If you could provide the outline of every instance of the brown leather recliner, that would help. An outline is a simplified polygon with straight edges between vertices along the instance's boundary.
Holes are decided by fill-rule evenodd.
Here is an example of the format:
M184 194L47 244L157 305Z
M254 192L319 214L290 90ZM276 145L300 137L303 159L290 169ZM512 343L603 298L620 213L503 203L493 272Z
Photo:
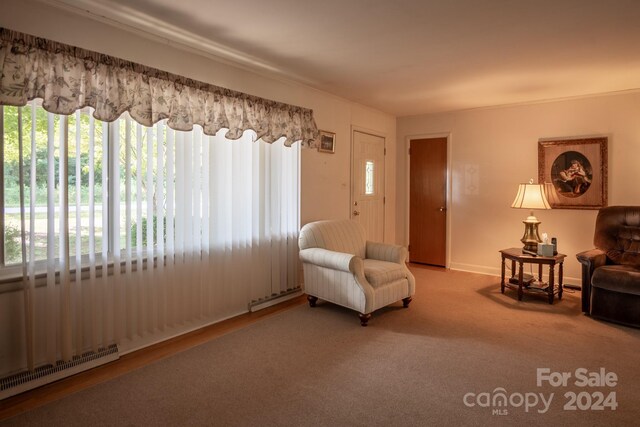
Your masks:
M612 206L600 209L596 221L594 243L596 248L576 255L582 266L582 311L597 318L640 328L640 206Z

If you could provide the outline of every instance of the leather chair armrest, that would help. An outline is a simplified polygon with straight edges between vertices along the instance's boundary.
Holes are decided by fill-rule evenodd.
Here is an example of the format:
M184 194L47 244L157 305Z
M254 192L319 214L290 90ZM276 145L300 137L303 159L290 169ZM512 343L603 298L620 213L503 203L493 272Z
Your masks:
M606 264L607 260L605 252L599 249L592 249L577 254L576 257L578 261L582 264L582 282L581 286L582 290L582 311L586 313L590 313L590 300L591 278L595 269Z
M394 245L383 243L367 241L366 244L366 259L373 259L401 264L405 264L408 253L406 247L398 245Z
M354 273L355 265L360 258L352 254L337 252L321 248L309 248L301 250L299 254L300 260L304 263L308 263L331 269ZM362 269L362 262L360 261L360 266Z
M577 254L576 257L581 264L590 264L594 265L594 269L598 267L606 264L606 253L598 248L585 251Z

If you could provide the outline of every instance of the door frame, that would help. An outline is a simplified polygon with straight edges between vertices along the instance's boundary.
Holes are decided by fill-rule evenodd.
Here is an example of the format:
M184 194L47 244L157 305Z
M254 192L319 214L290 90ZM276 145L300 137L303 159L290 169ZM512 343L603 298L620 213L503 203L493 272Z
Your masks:
M447 149L446 194L446 222L445 263L445 268L450 268L451 252L451 224L452 176L452 137L451 132L439 132L437 133L430 133L410 135L405 137L405 156L406 166L405 187L407 196L405 209L406 211L405 219L406 223L405 232L405 240L409 246L410 232L410 158L409 150L411 141L416 140L434 138L447 138Z
M386 212L387 208L386 201L387 168L388 166L386 162L387 135L383 132L362 127L361 126L351 125L350 151L349 166L350 172L349 195L348 218L352 219L352 214L354 199L353 184L354 186L354 170L353 166L354 154L354 148L355 132L367 134L376 137L382 138L384 151L383 159L384 163L384 174L382 178L383 198L383 216L382 221L383 227L382 234L384 243L386 236L386 216L387 218Z

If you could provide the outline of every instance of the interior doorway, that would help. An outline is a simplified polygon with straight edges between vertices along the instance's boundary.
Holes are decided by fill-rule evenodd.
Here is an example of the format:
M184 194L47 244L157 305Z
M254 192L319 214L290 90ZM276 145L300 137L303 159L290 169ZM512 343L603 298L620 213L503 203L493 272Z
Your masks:
M385 138L380 136L360 131L354 130L352 144L352 168L351 191L351 218L357 220L365 227L367 240L384 242L384 215L385 193L384 183L385 169Z
M448 138L444 137L413 139L409 142L410 175L409 182L409 242L410 262L446 267L447 229L447 169L448 159L447 154Z

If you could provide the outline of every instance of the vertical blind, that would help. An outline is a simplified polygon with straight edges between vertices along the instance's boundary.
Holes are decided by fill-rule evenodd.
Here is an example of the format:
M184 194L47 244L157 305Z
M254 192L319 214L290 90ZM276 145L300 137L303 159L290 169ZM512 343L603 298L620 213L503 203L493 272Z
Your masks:
M282 140L269 144L255 140L256 135L247 130L239 140L229 141L221 130L215 136L205 135L198 125L190 132L172 130L163 120L148 128L125 115L113 123L96 121L88 108L66 117L44 112L33 100L25 107L17 107L19 166L19 219L14 219L4 207L5 222L18 221L24 298L27 367L64 360L117 343L159 333L191 323L229 317L252 301L271 297L297 287L297 235L299 227L299 143L286 148ZM4 147L10 143L4 134Z

